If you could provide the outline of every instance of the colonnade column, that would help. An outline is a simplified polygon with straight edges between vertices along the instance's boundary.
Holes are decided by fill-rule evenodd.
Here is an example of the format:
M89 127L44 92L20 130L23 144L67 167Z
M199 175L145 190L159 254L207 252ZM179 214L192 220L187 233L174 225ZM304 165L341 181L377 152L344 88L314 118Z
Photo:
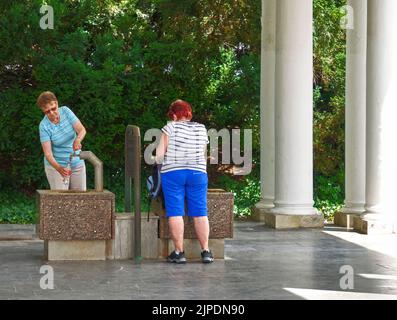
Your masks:
M276 45L276 0L262 0L262 22L261 45L261 70L260 103L260 134L261 138L260 153L260 160L261 199L255 206L253 210L253 218L257 221L264 221L264 213L266 210L274 207L275 169L274 157L275 147L274 124L275 94L275 67Z
M341 211L335 214L334 221L336 225L351 228L353 227L353 217L364 212L365 196L365 150L366 142L365 138L366 134L366 69L367 47L367 0L348 0L348 6L353 10L348 13L352 29L347 29L346 70L345 131L345 204Z
M293 1L289 0L277 0L276 28L277 32L276 41L275 96L275 195L274 208L265 213L265 224L277 229L307 227L322 227L324 222L322 217L313 206L313 67L313 0L307 0Z
M397 209L396 205L397 161L397 37L397 0L368 0L367 62L367 99L366 122L366 175L365 212L359 217L354 217L354 229L359 232L367 234L372 233L387 233L396 232Z

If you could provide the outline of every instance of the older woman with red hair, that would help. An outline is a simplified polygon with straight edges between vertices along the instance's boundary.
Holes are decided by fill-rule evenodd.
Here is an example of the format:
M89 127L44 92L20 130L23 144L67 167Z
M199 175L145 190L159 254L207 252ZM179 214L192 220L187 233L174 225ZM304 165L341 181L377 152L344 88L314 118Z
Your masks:
M168 219L170 232L175 249L167 258L168 262L181 263L186 263L183 245L185 205L185 198L187 203L187 214L194 219L195 230L202 249L201 255L203 263L211 263L214 259L211 251L208 246L209 230L209 225L207 213L207 199L208 179L206 169L206 152L208 141L207 130L203 124L191 121L193 115L191 106L187 101L177 100L169 106L168 116L170 120L162 129L163 133L156 154L157 163L162 163L161 171L162 187L165 201L166 215Z

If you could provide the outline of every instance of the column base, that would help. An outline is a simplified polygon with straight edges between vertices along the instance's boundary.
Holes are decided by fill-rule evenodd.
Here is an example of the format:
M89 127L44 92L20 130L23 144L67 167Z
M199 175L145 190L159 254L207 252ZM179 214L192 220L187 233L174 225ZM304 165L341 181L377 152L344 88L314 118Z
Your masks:
M364 213L365 212L364 203L350 203L346 204L345 202L345 205L341 208L340 212L346 214L357 214L359 215Z
M256 204L255 205L255 206L251 208L251 220L264 223L265 221L265 213L274 208L274 204L273 203L261 201Z
M335 213L334 218L334 225L341 227L344 227L348 229L353 229L354 227L354 221L353 223L354 217L357 217L361 214L359 213L345 213L342 211L340 212Z
M308 228L323 228L324 224L324 219L323 215L318 213L314 214L306 215L294 215L282 214L275 212L269 211L263 213L265 225L275 229L285 229Z
M397 233L397 223L396 221L379 214L374 215L370 215L366 214L367 215L356 216L353 221L354 227L354 231L362 234L371 235L385 235L390 234Z

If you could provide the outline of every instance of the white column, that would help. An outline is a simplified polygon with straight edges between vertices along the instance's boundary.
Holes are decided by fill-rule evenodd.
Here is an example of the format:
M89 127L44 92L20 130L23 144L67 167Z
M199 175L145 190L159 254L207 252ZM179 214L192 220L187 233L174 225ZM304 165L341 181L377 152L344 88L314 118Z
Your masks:
M353 20L347 22L352 23L352 29L347 29L346 70L345 130L345 205L340 212L343 214L360 214L364 212L365 196L365 147L366 143L365 139L366 103L366 74L367 30L367 0L348 0L348 6L353 9L348 18ZM340 220L346 221L346 223L337 223L337 216L335 216L335 224L352 227L352 223L347 223L346 217Z
M260 152L261 198L260 202L256 204L256 209L262 210L274 207L274 191L275 179L274 154L275 150L274 123L275 93L275 57L276 35L276 0L262 0L262 22L261 45L261 75L260 98L260 129L261 141Z
M368 0L368 7L367 85L366 156L366 197L365 212L357 221L363 220L368 223L356 224L355 218L354 226L358 231L369 233L371 228L379 229L374 221L382 221L378 226L384 230L392 228L392 222L397 215L396 211L397 155L397 0Z
M275 120L275 208L271 211L277 215L317 215L317 211L313 207L313 89L313 64L312 21L313 5L312 0L301 0L297 1L285 0L277 0L277 9L276 28L277 32L276 51L276 97Z

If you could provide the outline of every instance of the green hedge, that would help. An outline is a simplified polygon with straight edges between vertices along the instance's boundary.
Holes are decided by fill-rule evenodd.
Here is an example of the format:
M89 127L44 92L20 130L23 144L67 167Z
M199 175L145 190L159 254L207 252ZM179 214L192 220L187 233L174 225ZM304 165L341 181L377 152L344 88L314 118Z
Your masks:
M198 18L185 11L184 7L174 7L175 1L67 1L48 1L54 7L55 19L55 30L40 30L39 25L41 1L15 1L1 4L0 38L0 187L32 190L46 186L43 168L43 157L38 134L38 125L43 116L34 103L40 92L51 89L58 97L60 104L69 106L86 127L88 133L83 145L84 149L93 151L105 163L105 182L110 185L124 167L124 132L127 124L139 125L143 134L148 128L160 128L165 124L168 105L177 98L185 99L193 104L195 120L203 122L210 128L221 128L246 127L253 116L259 114L259 59L257 43L245 43L245 52L237 47L241 40L238 31L229 30L227 45L224 38L214 39L203 46L206 36ZM259 11L255 11L260 1L255 1L255 5L246 7L247 12L257 19L251 19L248 26L260 34ZM234 14L232 9L224 4L215 10L222 10L229 15ZM195 10L201 15L207 4L203 2ZM183 29L179 24L180 20L186 22Z

